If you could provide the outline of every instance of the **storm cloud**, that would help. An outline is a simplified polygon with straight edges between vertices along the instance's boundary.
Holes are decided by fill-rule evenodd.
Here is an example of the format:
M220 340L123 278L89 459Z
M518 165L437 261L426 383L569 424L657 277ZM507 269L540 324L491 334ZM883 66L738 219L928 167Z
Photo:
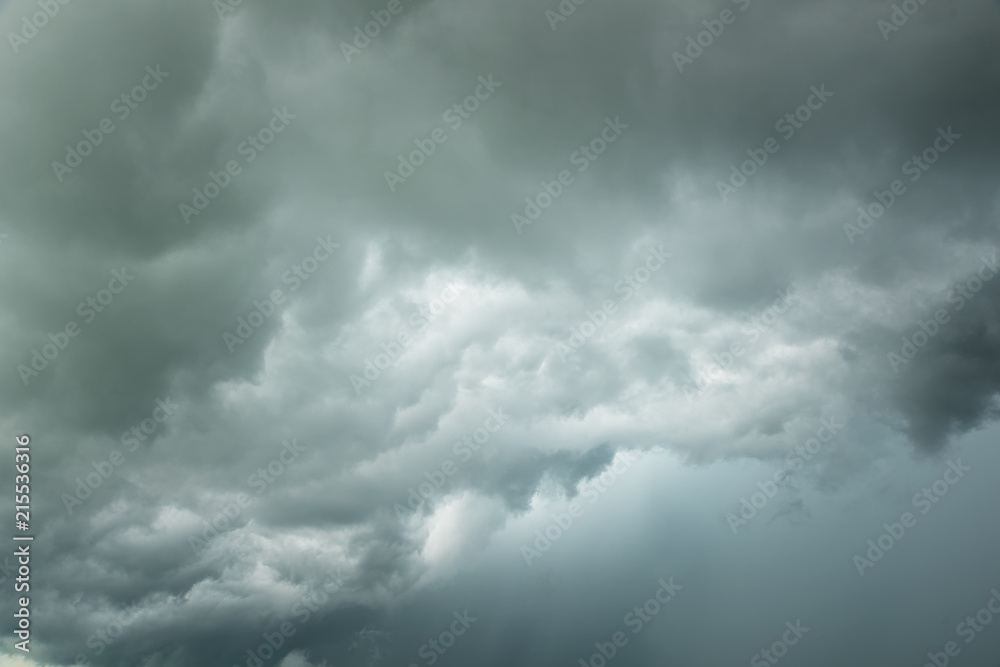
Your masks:
M452 0L140 1L12 0L0 3L0 155L0 318L5 336L0 396L5 437L31 434L31 653L17 649L13 620L0 644L4 665L141 665L145 667L489 664L776 664L764 655L810 664L920 665L956 641L955 664L992 665L997 629L975 618L1000 582L993 522L1000 357L998 240L1000 4L967 0L793 3L787 0L470 2ZM0 489L14 496L14 452L0 460ZM14 557L0 571L14 611Z

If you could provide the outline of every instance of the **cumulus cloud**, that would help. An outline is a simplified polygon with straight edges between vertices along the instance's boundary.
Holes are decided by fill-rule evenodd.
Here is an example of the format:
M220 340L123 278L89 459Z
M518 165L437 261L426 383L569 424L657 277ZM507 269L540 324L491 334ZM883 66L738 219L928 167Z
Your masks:
M498 658L530 665L575 660L672 572L706 586L713 568L729 567L723 506L745 465L768 465L814 436L822 418L846 424L837 452L810 469L771 508L774 524L835 520L810 504L810 488L832 495L879 488L872 472L895 460L919 480L926 464L992 429L998 411L998 283L987 277L997 249L997 3L926 3L900 20L890 2L715 2L462 3L451 0L164 3L114 0L97 5L0 2L0 25L9 42L0 71L1 231L2 319L6 433L31 433L37 570L45 583L35 595L36 650L10 664L245 665L250 653L285 667ZM654 477L609 486L591 510L587 494L624 451L680 483L711 471L703 507L663 491ZM580 559L525 567L518 549L575 502L587 509L558 544ZM577 589L590 559L628 564L632 575L589 590L606 604L572 629L587 601ZM698 653L673 630L620 660L698 662ZM484 618L442 651L430 646L466 608ZM643 531L669 499L690 513L663 508L682 551ZM704 619L720 595L691 594L691 619ZM781 532L753 555L759 563L797 537ZM854 633L833 602L816 613ZM266 659L257 650L277 631L284 638ZM11 461L2 461L2 484L13 493ZM555 617L542 640L534 623ZM745 638L769 637L764 622Z

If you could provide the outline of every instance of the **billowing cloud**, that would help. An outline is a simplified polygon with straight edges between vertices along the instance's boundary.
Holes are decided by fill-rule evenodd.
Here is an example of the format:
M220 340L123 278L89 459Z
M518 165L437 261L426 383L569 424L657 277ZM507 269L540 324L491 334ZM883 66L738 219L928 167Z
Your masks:
M696 664L753 659L798 620L811 628L798 651L895 666L925 659L996 585L995 545L974 542L980 534L1000 388L997 259L997 4L967 2L581 2L462 3L452 0L265 3L14 0L0 4L7 47L0 70L0 266L5 378L0 384L6 434L31 434L33 651L18 651L8 632L1 649L13 665L276 665L595 662ZM863 577L851 561L909 508L920 519L901 547ZM912 499L960 454L977 465L925 519ZM672 576L683 588L634 632L638 612ZM945 570L963 573L955 587L913 585ZM963 565L941 545L978 545ZM16 472L8 456L0 465L8 499ZM909 601L902 616L884 604L896 594Z

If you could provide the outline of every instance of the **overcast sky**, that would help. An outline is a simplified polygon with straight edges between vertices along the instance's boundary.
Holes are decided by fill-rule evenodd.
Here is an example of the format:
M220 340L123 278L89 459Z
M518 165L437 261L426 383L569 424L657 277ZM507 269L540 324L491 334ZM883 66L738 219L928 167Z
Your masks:
M14 435L31 435L31 653L15 649L12 547L0 554L5 621L0 651L3 667L523 666L922 665L996 666L1000 655L1000 542L996 530L1000 372L1000 195L1000 3L993 0L646 1L264 0L0 0L0 326L3 332L0 417L9 451L0 461L0 493L14 496Z

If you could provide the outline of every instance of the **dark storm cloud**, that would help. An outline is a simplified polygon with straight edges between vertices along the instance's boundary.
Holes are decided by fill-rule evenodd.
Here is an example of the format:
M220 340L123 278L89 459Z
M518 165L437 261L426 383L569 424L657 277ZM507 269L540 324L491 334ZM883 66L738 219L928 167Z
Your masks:
M804 593L734 634L732 651L704 630L728 597L711 583L718 568L736 569L722 521L719 538L695 519L709 512L677 495L665 519L640 504L657 479L618 485L554 546L579 555L546 570L561 596L540 594L509 533L605 470L620 450L665 447L704 467L728 456L768 459L811 436L821 417L842 413L852 427L837 458L809 475L830 492L889 458L884 422L930 454L996 418L997 284L990 281L959 311L946 297L996 244L997 129L996 3L928 3L886 40L876 23L892 14L890 3L588 1L554 24L558 3L409 0L348 59L356 28L383 17L389 2L243 3L219 14L211 2L65 4L0 66L3 258L4 422L37 440L35 510L45 519L35 563L48 585L34 612L47 630L33 658L62 665L84 652L96 664L237 665L338 567L345 578L274 657L286 666L422 661L417 650L466 607L483 617L444 659L549 664L587 657L666 576L688 573L667 640L696 639L670 649L647 630L618 664L646 664L663 654L678 664L747 659L807 603ZM407 522L393 511L498 407L512 416ZM886 356L940 307L952 317L896 374ZM145 609L99 657L86 640L133 600ZM610 298L620 309L565 360L557 348ZM626 300L618 286L642 266L650 247L665 247L672 257ZM676 56L725 9L735 18L679 72ZM385 178L437 131L448 137L392 191ZM861 235L846 229L897 180L906 188ZM124 441L169 396L179 407L132 452ZM39 5L23 1L0 3L2 33L20 33ZM107 118L115 127L70 172L56 167ZM82 313L123 269L136 277L92 318ZM780 147L740 186L729 180L771 137ZM812 513L804 494L775 503L774 525ZM948 127L960 137L925 168L913 164ZM454 106L476 96L484 76L499 84L455 127ZM553 200L520 234L512 221L545 191ZM795 307L752 327L784 289L798 296ZM54 337L67 344L34 375L21 373ZM239 509L200 551L190 542L233 506ZM583 556L605 563L629 553L611 584ZM665 547L639 527L669 525L678 546ZM585 151L610 125L622 129L598 156ZM106 480L98 470L114 448L128 453ZM464 288L440 313L434 301L450 283ZM819 617L861 633L831 604ZM309 271L319 239L340 245ZM293 462L278 458L290 438L306 448ZM728 472L706 484L729 500ZM692 376L711 378L691 396L685 389ZM382 353L394 362L364 374ZM552 197L564 169L574 178ZM257 309L262 323L239 333ZM285 302L267 309L275 289Z
M934 309L905 329L900 337L893 337L888 342L887 365L900 371L892 393L893 402L907 420L907 435L923 447L938 448L951 437L979 427L997 417L997 378L1000 325L997 316L1000 294L1000 283L993 281L996 260L986 256L982 268L988 279L984 281L975 273L965 277L950 289L944 300L931 304Z

